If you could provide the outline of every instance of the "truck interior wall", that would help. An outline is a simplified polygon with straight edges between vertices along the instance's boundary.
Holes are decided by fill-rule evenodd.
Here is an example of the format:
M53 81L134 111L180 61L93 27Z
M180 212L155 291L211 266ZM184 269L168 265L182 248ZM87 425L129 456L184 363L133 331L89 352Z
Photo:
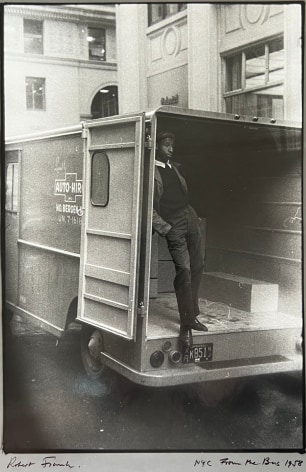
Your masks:
M189 187L190 201L200 217L205 218L206 226L205 272L223 272L279 284L279 310L300 315L302 299L301 292L301 205L301 135L293 129L269 128L254 124L202 121L195 119L160 117L157 129L169 129L176 134L175 158L182 163Z

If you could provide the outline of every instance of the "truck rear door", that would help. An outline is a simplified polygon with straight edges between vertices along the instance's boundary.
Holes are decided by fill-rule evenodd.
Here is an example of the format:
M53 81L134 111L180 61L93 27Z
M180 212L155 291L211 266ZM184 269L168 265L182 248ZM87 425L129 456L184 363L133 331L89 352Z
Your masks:
M113 117L97 121L88 122L87 154L85 160L85 188L83 200L84 216L82 232L78 310L78 319L91 325L116 334L127 339L135 339L136 327L138 277L140 248L140 232L142 197L143 151L144 129L144 114L138 114L130 116Z

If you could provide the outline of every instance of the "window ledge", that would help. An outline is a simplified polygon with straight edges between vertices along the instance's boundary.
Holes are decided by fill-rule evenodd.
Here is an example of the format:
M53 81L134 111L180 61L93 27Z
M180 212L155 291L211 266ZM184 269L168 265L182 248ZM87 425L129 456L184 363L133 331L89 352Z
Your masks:
M225 98L237 95L244 94L252 92L257 91L268 89L276 86L283 85L284 85L284 81L280 80L282 81L276 81L272 82L259 86L242 89L238 89L231 91L225 92L223 95L224 99Z
M44 54L43 50L42 52L26 51L22 52L28 57L32 57L43 56Z

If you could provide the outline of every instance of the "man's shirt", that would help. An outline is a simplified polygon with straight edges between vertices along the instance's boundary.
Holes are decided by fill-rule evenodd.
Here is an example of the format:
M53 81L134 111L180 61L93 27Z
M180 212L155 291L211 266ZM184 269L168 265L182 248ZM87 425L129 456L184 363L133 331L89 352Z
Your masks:
M172 166L169 160L166 163L162 161L156 160L155 161L155 165L159 167L165 168L167 166L171 168L172 168Z

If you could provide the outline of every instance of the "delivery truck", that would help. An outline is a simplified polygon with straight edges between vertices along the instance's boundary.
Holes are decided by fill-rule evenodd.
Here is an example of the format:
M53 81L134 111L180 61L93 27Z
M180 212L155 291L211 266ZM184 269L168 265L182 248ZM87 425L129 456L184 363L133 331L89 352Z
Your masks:
M299 124L270 119L191 110L170 106L163 106L153 111L89 120L76 126L6 140L5 176L6 182L5 221L5 288L6 312L26 317L60 338L73 323L81 326L81 354L86 371L93 377L101 376L108 367L136 383L155 387L240 378L256 375L296 371L302 369L302 284L301 253L302 249L301 202L302 130ZM152 232L152 219L156 142L157 132L167 129L176 135L175 158L183 165L188 185L190 202L200 217L205 263L200 290L200 319L208 328L207 332L193 332L193 346L189 348L181 344L179 337L179 318L173 285L174 269L165 239Z

